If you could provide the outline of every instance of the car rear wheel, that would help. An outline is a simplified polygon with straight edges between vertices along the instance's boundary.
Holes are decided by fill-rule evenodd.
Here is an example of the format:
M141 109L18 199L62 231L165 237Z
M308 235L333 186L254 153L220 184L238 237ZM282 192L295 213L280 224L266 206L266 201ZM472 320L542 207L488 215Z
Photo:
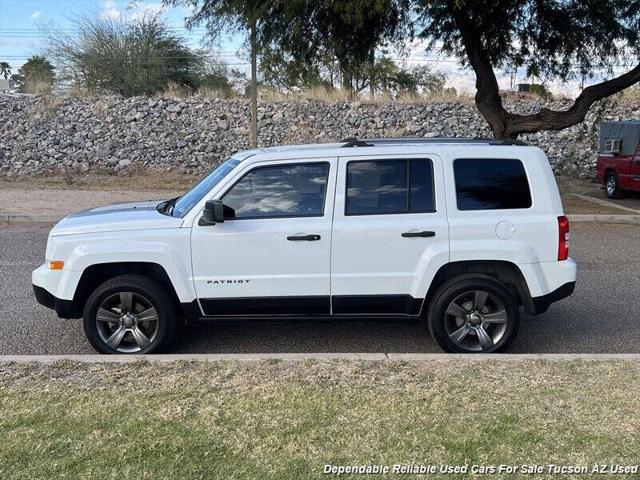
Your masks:
M461 276L448 281L438 289L430 305L428 316L428 325L432 336L444 351L455 353L495 353L503 351L513 342L519 327L519 310L517 301L509 290L501 283L489 277L473 277Z
M605 179L605 192L608 198L614 199L621 198L621 191L620 191L616 173L608 173Z
M162 285L146 277L138 275L122 275L109 280L98 287L89 298L84 308L84 327L86 336L94 348L101 353L128 354L156 352L167 346L173 338L178 313Z

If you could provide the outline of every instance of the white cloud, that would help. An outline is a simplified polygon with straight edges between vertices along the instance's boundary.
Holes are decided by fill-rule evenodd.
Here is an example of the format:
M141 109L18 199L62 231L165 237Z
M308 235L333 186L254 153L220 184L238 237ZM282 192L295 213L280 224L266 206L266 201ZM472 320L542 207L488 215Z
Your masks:
M144 2L136 1L130 5L130 20L139 20L146 16L154 16L163 13L165 10L165 8L161 2Z
M114 0L106 0L102 3L102 7L98 14L101 19L106 20L116 20L122 18L122 13L117 7Z
M126 7L120 8L118 6L116 0L105 0L101 2L101 8L98 15L101 19L108 20L113 20L136 21L146 16L153 16L164 13L166 9L160 1L152 2L134 1L127 4Z
M33 12L30 17L33 20L35 20L39 18L43 15L43 12L39 10L37 10Z

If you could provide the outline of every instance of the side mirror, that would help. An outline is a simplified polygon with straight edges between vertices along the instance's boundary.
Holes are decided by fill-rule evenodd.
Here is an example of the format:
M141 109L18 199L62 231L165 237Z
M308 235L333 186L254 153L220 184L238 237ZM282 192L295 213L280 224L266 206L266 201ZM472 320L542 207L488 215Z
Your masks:
M214 225L217 223L224 223L224 206L222 200L210 200L206 202L204 210L201 218L198 223L201 226L207 226Z

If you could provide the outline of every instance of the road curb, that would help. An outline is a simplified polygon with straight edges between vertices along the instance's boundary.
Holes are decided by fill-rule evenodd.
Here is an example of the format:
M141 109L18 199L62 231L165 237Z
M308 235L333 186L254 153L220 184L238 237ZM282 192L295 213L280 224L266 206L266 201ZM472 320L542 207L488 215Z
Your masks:
M615 209L631 212L636 215L640 215L640 210L628 207L623 205L619 205L615 203L610 201L581 194L573 193L569 193L567 194L576 197L589 202Z
M567 215L570 221L576 223L587 223L614 224L623 224L640 225L640 215L607 215L585 214L576 214L574 215Z
M237 361L243 362L276 360L285 361L329 360L374 361L432 362L445 361L450 362L461 361L466 362L489 361L509 362L520 361L585 361L589 362L620 361L640 362L640 354L487 354L483 355L465 354L380 353L288 353L276 354L267 353L263 354L172 354L148 355L0 355L0 364L23 363L30 363L51 364L57 362L98 363L133 363L143 361L162 363L180 361L204 362Z
M640 215L624 215L626 214L616 215L584 214L575 214L573 215L567 215L571 222L582 223L624 224L640 225ZM57 223L62 217L51 215L32 215L24 214L11 213L7 214L0 214L0 224L6 226L30 224L47 225L51 225Z

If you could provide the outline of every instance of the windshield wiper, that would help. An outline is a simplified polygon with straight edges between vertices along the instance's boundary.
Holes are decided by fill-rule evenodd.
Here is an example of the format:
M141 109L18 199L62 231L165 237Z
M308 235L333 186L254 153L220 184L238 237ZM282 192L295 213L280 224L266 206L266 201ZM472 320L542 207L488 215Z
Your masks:
M157 208L159 212L165 215L172 216L173 210L174 207L177 201L180 197L180 196L173 198L164 202L160 203Z

